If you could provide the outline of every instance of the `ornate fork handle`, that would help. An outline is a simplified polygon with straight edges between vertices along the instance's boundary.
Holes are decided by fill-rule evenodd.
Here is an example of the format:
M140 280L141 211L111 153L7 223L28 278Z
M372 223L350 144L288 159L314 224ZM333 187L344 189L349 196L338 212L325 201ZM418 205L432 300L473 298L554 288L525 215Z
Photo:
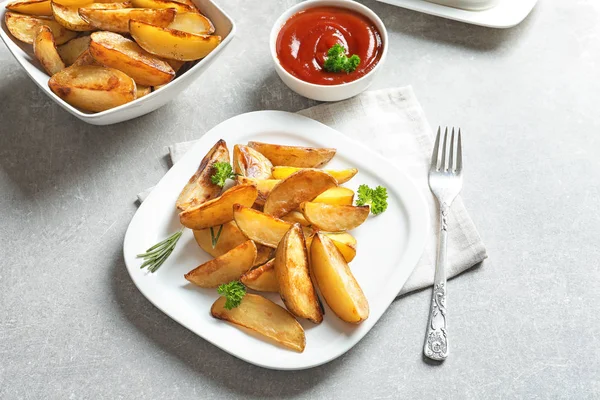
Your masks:
M446 264L447 234L448 217L450 205L443 202L440 206L440 233L438 253L435 273L433 293L430 308L430 312L424 347L424 354L428 357L434 360L444 360L448 355L449 349L448 345L447 328L446 303L446 277L445 268Z

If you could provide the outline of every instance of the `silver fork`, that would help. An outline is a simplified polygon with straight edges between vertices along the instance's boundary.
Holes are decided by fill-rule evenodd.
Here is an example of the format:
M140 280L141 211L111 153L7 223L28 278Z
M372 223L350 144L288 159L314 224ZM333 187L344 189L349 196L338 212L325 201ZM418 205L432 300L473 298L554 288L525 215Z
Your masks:
M446 265L448 216L451 204L459 193L462 186L462 164L461 131L458 130L456 149L455 151L455 135L454 128L452 129L449 150L447 146L448 128L445 129L442 146L440 150L440 143L441 129L438 128L436 140L434 146L429 174L429 187L438 200L440 207L440 235L431 306L424 346L424 354L429 358L435 360L443 360L447 358L449 351L447 332L446 297L446 276L445 269Z

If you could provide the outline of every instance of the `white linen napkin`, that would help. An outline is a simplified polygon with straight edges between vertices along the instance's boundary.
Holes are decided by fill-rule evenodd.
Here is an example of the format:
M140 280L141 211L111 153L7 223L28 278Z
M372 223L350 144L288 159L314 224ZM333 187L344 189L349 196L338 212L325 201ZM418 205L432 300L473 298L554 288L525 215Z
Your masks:
M422 256L413 272L398 295L400 295L433 285L438 239L439 211L437 201L429 189L427 179L433 142L433 134L422 109L413 92L412 87L405 87L365 92L351 99L335 103L325 103L300 111L299 114L309 117L331 127L372 148L396 164L412 178L414 182L422 191L427 201L431 218L430 236ZM485 247L459 196L452 205L449 219L447 276L451 278L472 267L487 258ZM196 143L192 141L174 144L168 148L174 164ZM152 189L148 189L137 196L141 203Z

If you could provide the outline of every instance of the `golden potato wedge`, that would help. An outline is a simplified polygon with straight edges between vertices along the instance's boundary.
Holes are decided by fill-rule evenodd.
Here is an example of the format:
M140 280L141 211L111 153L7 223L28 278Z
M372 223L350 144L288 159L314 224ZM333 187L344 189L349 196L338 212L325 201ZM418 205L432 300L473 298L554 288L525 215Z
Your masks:
M5 23L10 33L17 39L26 43L33 44L34 39L37 32L37 27L44 24L50 28L54 36L55 43L58 45L65 43L75 37L77 33L69 30L62 26L51 17L41 16L35 16L19 14L12 12L5 12Z
M306 219L315 227L321 230L331 232L339 232L354 229L363 223L367 218L370 211L369 206L332 205L323 203L305 202L300 208Z
M48 83L51 90L62 99L73 106L87 111L100 112L126 103L135 99L136 91L136 85L132 78L120 71L112 68L88 65L77 66L73 65L52 76Z
M12 11L24 14L40 16L53 16L50 0L16 0L11 2L6 5L6 9Z
M233 207L233 214L235 222L244 235L256 242L272 248L277 248L280 241L290 228L292 224L273 217L251 208L236 203Z
M55 20L68 29L75 31L90 31L95 28L83 20L78 11L80 7L78 6L66 6L52 1L52 9ZM90 3L82 6L83 8L104 9L119 9L126 8L132 4L126 2L116 3Z
M264 205L264 212L276 217L280 217L298 208L301 203L312 200L320 194L329 189L337 186L335 179L330 175L320 170L314 169L303 169L291 175L283 180L272 189Z
M211 21L203 15L196 12L178 12L173 21L167 28L190 33L204 35L209 35L214 33L215 29Z
M323 203L337 205L352 205L354 198L354 193L351 189L343 187L338 186L327 190L312 200L312 202L319 203Z
M214 318L221 319L254 331L282 345L298 352L302 352L305 347L305 334L303 328L293 316L293 315L280 306L265 298L259 295L247 293L243 298L239 306L230 310L225 308L226 298L221 296L215 302L211 308L211 314Z
M195 7L185 4L181 2L168 0L132 0L132 4L138 8L153 9L175 9L177 13L192 13L196 11Z
M232 249L248 240L248 239L238 228L233 220L224 224L214 249L212 245L212 236L209 228L193 231L195 239L199 246L210 255L214 257L219 257ZM257 256L254 265L262 265L271 258L273 251L271 248L255 243L257 250ZM213 234L217 237L220 226L213 228Z
M98 63L93 57L89 51L90 50L86 50L73 62L72 66L83 66L87 65L98 66L102 66L102 64Z
M338 249L344 258L347 263L351 262L355 258L356 254L356 240L353 236L346 232L337 233L327 232L320 232L331 239L334 244ZM305 235L306 246L309 251L309 255L312 242L315 235Z
M254 265L257 253L256 247L253 241L248 240L224 254L201 265L184 275L185 279L198 286L206 288L217 287L222 284L238 279Z
M247 146L255 149L269 159L274 166L286 166L304 168L318 168L330 161L337 151L332 148L316 148L296 146L289 146L250 141Z
M348 181L358 173L358 169L354 168L348 168L350 169L336 170L323 170L333 176L337 181L339 185ZM302 169L297 167L281 166L275 166L272 171L273 179L283 179L292 174Z
M144 50L135 42L117 33L101 31L92 33L89 50L91 54L97 61L106 66L118 69L124 72L135 80L136 84L147 86L166 84L175 78L175 72L168 63L149 53Z
M116 9L112 10L88 8L80 8L79 13L83 20L92 26L101 30L120 33L129 33L129 20L142 21L157 26L166 26L172 22L175 16L176 11L172 9L163 9L157 10L136 8Z
M33 50L36 57L46 72L51 76L65 68L65 66L57 50L52 32L48 26L44 25L37 26L37 33L33 43Z
M256 187L252 185L237 185L227 190L219 197L196 206L190 207L183 211L179 214L181 224L189 228L198 230L220 225L233 220L233 205L238 204L250 206L254 203L258 194Z
M239 174L245 177L263 180L271 178L271 174L272 166L271 162L255 150L243 145L235 145L233 153L233 169L236 174Z
M250 270L243 275L240 280L244 285L253 290L265 292L279 292L279 285L275 273L274 266L275 260L272 259L267 262L257 267Z
M304 238L300 224L294 224L282 239L278 245L275 257L275 272L279 286L279 292L282 300L289 311L296 316L301 318L305 318L317 324L323 321L323 311L318 299L309 273L307 249L306 250Z
M352 323L360 323L369 316L369 307L368 302L361 288L350 270L344 258L335 245L325 234L317 233L311 244L311 271L326 302L335 314L344 321Z
M185 186L179 196L176 202L176 208L182 211L191 206L196 206L215 198L220 194L222 188L212 182L211 177L214 172L213 165L218 162L224 162L229 163L230 158L228 149L225 141L221 139L211 148L201 161L197 170Z
M55 3L60 4L65 6L76 7L81 7L89 4L93 2L89 0L53 0ZM93 1L96 2L105 2L103 1ZM113 1L115 0L110 0Z
M146 95L151 93L151 91L152 87L150 86L136 85L136 99L140 98Z
M181 3L187 5L191 7L196 11L193 12L199 13L199 11L196 6L192 0L173 0L176 1L179 3Z
M165 61L172 67L175 72L177 72L182 68L185 63L184 61L183 61L168 59L163 60Z
M72 65L78 57L79 57L89 48L89 44L91 39L89 35L86 35L72 39L66 43L62 45L57 48L59 54L66 66Z
M132 36L139 45L147 51L161 57L183 61L191 61L203 58L216 48L221 41L221 37L216 35L199 35L156 26L133 19L130 23L129 29Z
M258 191L258 196L255 205L262 207L264 204L270 192L281 180L267 179L257 179L249 178L242 176L237 176L236 179L238 184L252 184L256 186Z

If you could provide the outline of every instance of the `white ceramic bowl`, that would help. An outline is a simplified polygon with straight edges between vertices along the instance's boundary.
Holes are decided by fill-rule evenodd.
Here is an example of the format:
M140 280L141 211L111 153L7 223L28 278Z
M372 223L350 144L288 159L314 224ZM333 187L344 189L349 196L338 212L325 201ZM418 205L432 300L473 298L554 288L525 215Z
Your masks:
M371 84L375 76L384 63L387 55L388 41L387 31L381 19L371 10L362 4L348 0L309 0L296 5L284 12L276 21L271 31L270 38L270 47L271 53L277 74L288 87L297 93L308 98L320 101L340 101L357 95L368 88ZM334 85L322 85L306 82L292 75L282 67L277 56L276 43L279 32L288 19L297 13L304 10L322 6L332 6L349 9L359 13L371 20L380 32L383 46L382 55L379 61L375 67L361 78L351 82Z
M97 113L89 113L78 109L68 104L52 92L48 86L49 77L34 57L31 45L21 42L13 37L9 32L4 21L7 1L1 5L1 23L0 36L11 53L29 76L47 95L64 109L83 121L96 125L108 125L132 119L156 110L171 100L186 88L208 68L234 36L236 29L234 22L226 13L210 0L193 0L198 7L213 23L215 27L215 33L223 38L222 42L206 57L202 59L164 87L141 98L112 109Z

